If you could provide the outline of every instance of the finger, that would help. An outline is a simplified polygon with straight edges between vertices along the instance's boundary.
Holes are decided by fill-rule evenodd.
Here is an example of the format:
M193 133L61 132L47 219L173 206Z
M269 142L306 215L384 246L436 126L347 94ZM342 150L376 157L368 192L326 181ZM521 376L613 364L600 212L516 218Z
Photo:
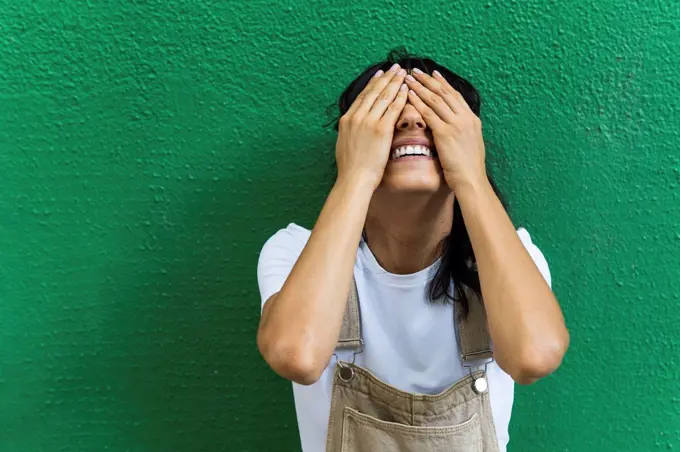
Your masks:
M384 71L380 70L379 69L369 81L361 92L355 99L351 105L345 115L352 115L359 107L362 103L365 97L375 86L382 77L383 79Z
M408 99L408 89L406 84L402 84L393 102L390 104L382 117L381 122L394 128L405 106Z
M363 98L361 103L354 114L361 117L366 117L376 101L383 91L393 79L397 77L398 73L401 69L398 64L395 63L385 74L379 77L372 89L367 91Z
M396 97L401 85L403 85L403 81L406 74L406 70L401 69L392 79L379 95L368 113L366 117L376 120L380 120L380 119L388 108L393 102Z
M409 90L408 95L408 100L416 109L429 127L434 131L440 130L447 125L446 124L433 109L428 106L417 94L414 90Z
M394 64L387 72L379 71L373 77L355 100L346 114L353 115L357 114L362 107L367 104L371 106L378 95L394 76L399 69L398 65ZM365 109L361 113L365 115Z
M462 96L458 99L459 93L453 89L447 81L442 77L435 78L423 72L416 68L413 71L415 79L419 82L433 93L439 95L447 103L454 113L462 111L461 108L464 106L461 104ZM436 73L440 75L439 72Z
M461 110L467 105L462 97L441 75L438 71L435 71L438 76L437 78L431 76L416 68L414 68L413 72L415 79L432 92L440 96L447 103L454 113L463 111Z
M450 97L450 100L455 104L452 107L456 113L465 110L465 109L469 110L470 108L462 94L453 87L442 75L438 70L433 70L433 75L430 79L437 81L442 85L443 89L447 92Z
M422 101L426 104L443 120L449 123L455 121L455 113L442 97L427 88L414 78L411 75L411 78L406 77L406 82L410 89L414 91Z

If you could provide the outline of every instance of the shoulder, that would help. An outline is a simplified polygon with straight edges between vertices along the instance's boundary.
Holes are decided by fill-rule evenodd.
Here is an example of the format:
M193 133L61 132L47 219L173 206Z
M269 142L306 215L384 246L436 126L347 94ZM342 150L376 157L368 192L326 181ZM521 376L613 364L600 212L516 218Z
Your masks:
M527 229L523 227L519 227L516 231L520 239L525 246L526 247L533 246L533 241L531 236Z
M280 290L304 248L311 234L308 230L291 222L286 228L278 230L265 243L258 258L257 275L262 305L274 294Z
M309 239L311 231L294 223L290 223L286 228L280 229L267 239L262 249L260 256L275 252L293 252L297 250L301 251L304 247Z
M545 279L549 286L551 286L551 275L548 263L543 253L535 243L528 231L523 227L517 228L517 233L525 248L533 260L535 264Z

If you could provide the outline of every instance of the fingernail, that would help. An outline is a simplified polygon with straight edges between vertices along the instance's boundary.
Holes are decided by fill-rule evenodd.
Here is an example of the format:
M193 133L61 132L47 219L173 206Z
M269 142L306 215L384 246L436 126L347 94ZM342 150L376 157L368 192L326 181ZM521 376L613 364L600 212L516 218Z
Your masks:
M407 85L406 84L402 84L400 88L400 91L405 91L407 89Z
M379 76L383 75L384 71L382 70L378 70L374 75L374 77L381 77Z
M434 69L433 74L437 77L443 78L443 76L436 70L435 71Z
M400 67L399 64L395 63L390 69L390 71L395 72L397 72L398 68Z
M410 74L406 76L406 79L412 82L415 82L416 81L414 77Z
M417 94L412 90L409 90L409 93L415 95Z
M404 69L400 69L398 73L399 76L402 76L406 74L406 70Z
M414 73L419 75L423 73L420 69L416 68L413 68L412 70Z

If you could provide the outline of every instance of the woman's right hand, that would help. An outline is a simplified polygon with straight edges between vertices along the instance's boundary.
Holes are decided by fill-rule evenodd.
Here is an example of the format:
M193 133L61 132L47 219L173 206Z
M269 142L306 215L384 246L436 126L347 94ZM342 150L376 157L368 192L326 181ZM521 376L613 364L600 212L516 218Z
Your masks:
M339 131L336 146L336 157L338 169L338 179L345 179L355 177L367 177L374 189L379 185L389 158L396 123L408 99L406 86L403 82L407 72L396 64L385 73L378 71L339 121Z

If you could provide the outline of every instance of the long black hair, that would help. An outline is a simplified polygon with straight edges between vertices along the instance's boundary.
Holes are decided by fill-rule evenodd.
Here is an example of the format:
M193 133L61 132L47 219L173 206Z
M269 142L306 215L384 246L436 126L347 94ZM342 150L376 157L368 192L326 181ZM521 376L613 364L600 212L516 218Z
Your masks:
M440 300L447 302L460 302L461 314L464 318L469 311L469 301L462 286L466 286L481 297L481 288L473 248L464 221L461 209L457 199L454 199L454 211L451 232L441 242L442 256L439 267L430 283L429 294L431 301ZM440 72L453 88L459 91L475 115L480 116L481 100L478 92L467 80L429 58L414 56L401 47L388 52L387 60L376 63L366 68L341 94L336 105L340 114L325 126L332 126L337 132L339 118L346 113L356 98L378 70L387 71L395 62L408 71L416 67L429 74L436 70ZM506 211L507 206L501 193L490 174L486 174L490 183ZM451 281L453 281L454 292L450 293Z

